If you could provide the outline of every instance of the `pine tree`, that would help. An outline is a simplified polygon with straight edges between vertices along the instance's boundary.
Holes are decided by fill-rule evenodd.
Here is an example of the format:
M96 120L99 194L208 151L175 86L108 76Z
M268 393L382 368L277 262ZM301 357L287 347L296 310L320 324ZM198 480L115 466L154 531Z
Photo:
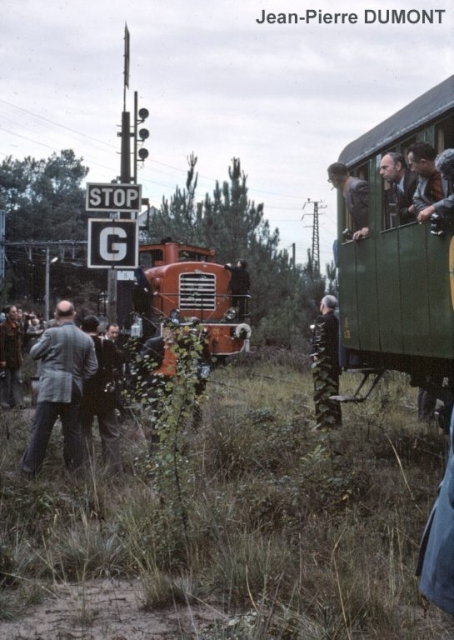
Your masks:
M189 167L186 181L185 190L176 185L175 194L168 200L163 198L160 210L152 217L147 242L155 243L159 243L163 237L171 238L175 241L191 244L196 244L201 242L200 233L197 223L196 205L195 200L198 176L195 170L197 162L197 157L192 153L187 159Z

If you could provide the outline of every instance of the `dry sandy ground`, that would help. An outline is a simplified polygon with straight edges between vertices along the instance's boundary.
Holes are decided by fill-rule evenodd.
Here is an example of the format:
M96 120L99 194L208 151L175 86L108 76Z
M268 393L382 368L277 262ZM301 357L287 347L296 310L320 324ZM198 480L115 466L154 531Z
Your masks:
M56 590L54 598L48 600L31 610L29 615L18 621L0 623L0 640L178 640L185 636L197 638L198 634L216 620L224 620L224 614L207 605L193 605L150 612L141 610L141 585L123 581L95 581L82 586L65 585Z

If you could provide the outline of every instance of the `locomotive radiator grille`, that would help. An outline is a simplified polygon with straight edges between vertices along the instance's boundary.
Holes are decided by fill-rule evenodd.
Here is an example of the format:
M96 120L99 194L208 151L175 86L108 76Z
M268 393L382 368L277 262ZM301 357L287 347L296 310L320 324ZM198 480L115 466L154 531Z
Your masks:
M212 274L194 272L192 273L184 273L180 274L179 287L180 296L179 307L182 310L198 309L203 310L214 310L216 307L216 277Z

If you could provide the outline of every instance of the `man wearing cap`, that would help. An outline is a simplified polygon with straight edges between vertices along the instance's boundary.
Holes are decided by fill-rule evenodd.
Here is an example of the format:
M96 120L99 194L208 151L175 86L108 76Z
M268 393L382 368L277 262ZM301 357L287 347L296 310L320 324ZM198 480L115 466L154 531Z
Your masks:
M340 403L329 398L339 393L339 375L341 371L339 364L339 322L335 312L337 305L337 298L331 295L327 295L321 300L320 309L320 315L316 319L313 328L312 352L314 385L314 394L316 425L315 429L327 430L341 426L342 422Z
M355 225L355 229L352 238L356 241L369 236L369 224L368 183L364 180L350 175L348 168L344 163L337 162L332 164L328 168L328 180L334 187L343 193L344 198L347 211L351 216Z

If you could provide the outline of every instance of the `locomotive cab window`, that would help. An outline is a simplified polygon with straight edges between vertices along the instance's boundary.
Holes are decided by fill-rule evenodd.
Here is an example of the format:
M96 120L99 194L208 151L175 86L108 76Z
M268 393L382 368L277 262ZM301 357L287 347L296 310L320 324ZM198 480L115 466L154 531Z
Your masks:
M152 249L154 250L140 252L140 265L145 268L149 268L154 266L158 263L159 265L164 259L164 255L162 250L158 249Z
M186 248L179 251L179 261L184 262L192 261L203 262L208 261L208 256L204 253L199 252Z

